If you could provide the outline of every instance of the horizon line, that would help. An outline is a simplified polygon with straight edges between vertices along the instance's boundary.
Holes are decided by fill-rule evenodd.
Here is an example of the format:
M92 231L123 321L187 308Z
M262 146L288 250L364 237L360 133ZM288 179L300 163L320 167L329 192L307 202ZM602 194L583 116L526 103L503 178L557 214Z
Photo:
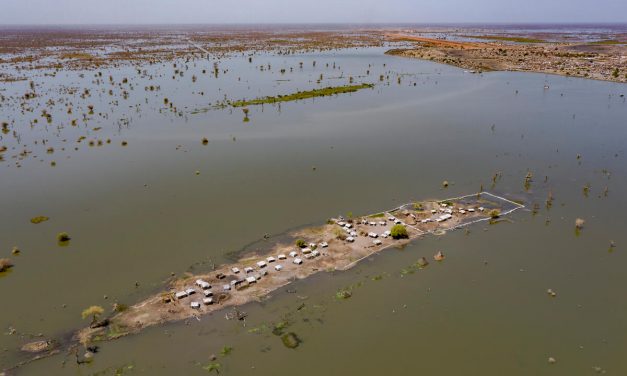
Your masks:
M370 25L374 26L395 25L423 25L427 26L438 25L449 25L453 26L468 25L488 26L491 25L579 25L583 26L592 25L623 25L627 26L627 21L518 21L462 21L458 22L452 21L412 22L403 21L359 22L317 22L312 22L205 22L179 22L127 23L105 22L83 23L8 23L0 24L0 29L8 27L61 26L276 26L292 26L327 25L340 26L344 25L349 26L361 26Z

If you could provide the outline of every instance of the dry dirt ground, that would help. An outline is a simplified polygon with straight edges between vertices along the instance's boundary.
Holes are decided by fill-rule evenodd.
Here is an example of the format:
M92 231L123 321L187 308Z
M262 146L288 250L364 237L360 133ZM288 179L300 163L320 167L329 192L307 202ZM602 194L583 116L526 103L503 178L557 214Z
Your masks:
M509 43L496 40L488 42L475 42L455 41L394 33L387 33L387 40L413 43L410 48L388 50L388 54L434 61L452 65L477 72L490 71L522 71L537 72L620 82L627 82L627 44L613 43L604 44L575 42Z

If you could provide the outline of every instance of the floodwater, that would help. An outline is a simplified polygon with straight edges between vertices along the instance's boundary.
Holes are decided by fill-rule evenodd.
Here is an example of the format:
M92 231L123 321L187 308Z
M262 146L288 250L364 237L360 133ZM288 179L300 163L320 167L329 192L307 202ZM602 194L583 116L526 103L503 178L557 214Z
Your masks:
M141 75L133 68L114 68L86 72L60 72L53 77L40 74L33 78L39 97L26 101L35 111L21 113L19 98L28 90L28 82L2 83L1 121L16 121L0 142L9 148L0 164L0 257L11 257L16 267L0 276L1 370L27 358L15 349L41 335L62 340L88 322L79 315L89 305L132 304L163 288L165 279L230 261L234 253L267 234L278 235L297 226L321 223L333 215L372 213L414 200L452 197L484 189L524 202L528 209L515 212L507 221L495 225L479 224L438 237L432 235L401 249L389 249L344 272L324 272L276 292L262 302L245 305L246 321L227 321L223 311L194 320L149 328L140 334L102 344L91 364L77 365L74 357L61 354L18 369L17 374L207 374L206 365L219 362L221 375L312 375L327 374L548 375L627 374L627 325L627 195L627 112L626 85L529 73L472 74L440 64L383 55L381 48L312 54L236 57L220 60L216 79L212 59L148 65ZM241 109L201 109L227 98L235 100L348 83L351 75L355 83L372 82L377 86L351 94L250 108L248 123ZM286 349L271 327L285 320L302 341L297 349ZM440 249L448 258L408 274L405 270L423 256L429 259ZM55 235L65 230L72 238L68 246L58 246ZM351 299L336 300L336 290L352 287ZM32 225L30 217L48 215L50 221ZM11 157L25 148L33 152L20 161ZM575 234L575 218L586 219L582 232ZM53 117L50 124L39 115L46 106ZM88 146L88 141L109 139L111 144ZM88 105L94 105L94 114L82 121ZM176 113L163 103L165 96L178 108ZM534 176L527 190L524 185L528 170ZM554 198L551 208L544 205L550 191ZM19 246L21 255L11 256L12 246ZM161 85L158 91L144 90L148 85ZM65 113L71 101L74 113ZM492 187L493 174L501 173ZM91 94L81 99L85 87ZM224 346L233 350L222 356Z

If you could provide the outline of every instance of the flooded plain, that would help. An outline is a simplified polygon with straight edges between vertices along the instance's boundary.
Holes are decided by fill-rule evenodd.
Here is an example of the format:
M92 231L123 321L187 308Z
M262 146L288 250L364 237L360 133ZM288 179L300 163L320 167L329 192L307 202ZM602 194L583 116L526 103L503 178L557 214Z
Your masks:
M320 53L234 55L217 62L209 59L156 63L140 67L114 67L85 71L41 71L29 81L2 82L1 121L11 123L0 144L7 147L0 165L0 258L10 258L16 266L0 275L1 314L0 370L30 358L19 347L42 336L65 343L76 330L89 324L80 317L84 308L98 304L110 313L113 303L132 304L162 289L172 274L196 273L233 260L247 245L301 226L324 223L330 216L376 212L415 200L452 197L484 189L525 203L527 207L495 225L481 224L440 236L428 236L403 248L384 251L343 272L324 272L288 286L257 303L242 306L246 320L225 320L225 311L183 322L149 328L139 334L100 344L92 363L80 364L65 352L9 372L19 374L211 374L254 375L383 374L582 375L599 373L626 374L627 308L626 290L627 156L627 87L622 84L529 73L470 73L445 65L384 55L386 48L363 48ZM351 93L248 108L248 113L223 103L327 87L370 82L374 87ZM294 332L302 342L295 350L284 347L276 331ZM421 257L431 258L439 250L448 258L420 269L410 267ZM57 244L57 233L68 232L69 244ZM353 296L339 300L335 292L349 288ZM34 225L30 218L46 215L50 220ZM585 219L584 227L576 232L575 219ZM36 92L34 99L23 99L26 92Z

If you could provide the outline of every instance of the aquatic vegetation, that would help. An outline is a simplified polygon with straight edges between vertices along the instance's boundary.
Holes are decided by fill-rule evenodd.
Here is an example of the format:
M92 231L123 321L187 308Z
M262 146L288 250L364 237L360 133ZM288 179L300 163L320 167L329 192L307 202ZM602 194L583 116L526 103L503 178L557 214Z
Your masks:
M275 335L279 336L283 334L283 331L289 327L289 322L287 321L281 321L274 325L272 332Z
M57 241L60 242L67 242L72 239L71 238L67 232L61 232L57 234Z
M224 356L230 355L233 350L233 348L229 346L223 346L223 347L220 352L221 355Z
M375 87L373 84L364 83L359 85L352 85L333 87L328 87L320 89L298 92L286 95L271 96L248 100L240 100L229 103L233 107L244 107L254 105L268 104L293 101L317 97L328 96L346 93L351 93L363 89Z
M38 224L42 222L48 221L49 219L49 217L45 216L37 216L30 219L30 222L34 224Z
M302 342L302 341L294 332L290 332L281 336L282 343L283 343L285 347L292 349L297 348Z
M390 231L391 231L390 235L395 239L405 239L409 237L406 227L400 224L396 224L398 225L393 226Z
M336 298L342 300L348 299L348 298L352 297L352 292L348 289L343 289L336 292Z
M220 373L221 365L220 363L213 362L201 368L204 370L208 372L214 372L218 374Z
M429 265L429 263L425 257L421 257L416 263L415 265L419 268L423 268Z

